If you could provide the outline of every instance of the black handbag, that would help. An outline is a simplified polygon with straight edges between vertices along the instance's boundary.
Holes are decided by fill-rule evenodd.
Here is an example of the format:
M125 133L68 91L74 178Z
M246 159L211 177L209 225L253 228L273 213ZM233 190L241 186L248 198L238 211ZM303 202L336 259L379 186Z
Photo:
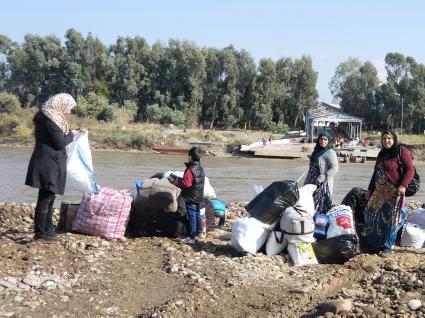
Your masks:
M409 197L415 195L416 193L420 188L420 179L418 173L417 175L416 167L415 170L413 178L406 189L405 194L406 197ZM401 177L402 176L404 175L404 166L401 160L401 146L398 155L398 159Z

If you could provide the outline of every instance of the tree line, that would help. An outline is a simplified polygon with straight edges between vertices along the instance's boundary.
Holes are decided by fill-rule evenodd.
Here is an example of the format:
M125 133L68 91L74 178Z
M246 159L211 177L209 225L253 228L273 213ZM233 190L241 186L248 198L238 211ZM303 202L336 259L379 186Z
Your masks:
M410 133L423 133L425 129L425 65L416 62L413 57L406 57L399 53L388 53L385 57L385 67L387 75L385 83L379 82L376 69L370 61L363 62L354 58L349 58L338 66L329 86L332 94L340 104L345 112L364 118L366 126L371 130L386 128L401 128Z
M274 61L269 58L262 58L257 65L248 51L236 49L231 45L222 49L207 47L201 48L189 41L169 40L167 45L158 42L150 46L143 37L118 37L114 44L107 46L90 33L85 37L73 28L66 31L64 44L55 36L26 35L22 44L15 43L5 35L0 35L0 92L16 96L23 107L38 107L50 96L59 92L68 92L77 99L77 113L81 116L87 116L107 121L112 119L117 111L126 112L134 121L168 123L189 127L218 128L244 128L274 130L286 130L289 122L291 127L303 127L306 110L314 106L318 96L316 88L317 74L313 69L311 57L307 56L295 59L285 57Z

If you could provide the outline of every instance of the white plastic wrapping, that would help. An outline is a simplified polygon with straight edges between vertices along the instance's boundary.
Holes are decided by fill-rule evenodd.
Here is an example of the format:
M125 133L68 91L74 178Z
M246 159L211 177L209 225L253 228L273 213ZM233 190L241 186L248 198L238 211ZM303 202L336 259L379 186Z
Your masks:
M88 140L88 133L80 133L78 132L74 134L74 140L66 147L67 155L67 168L66 189L78 190L82 192L97 193L97 186L94 178L91 152Z

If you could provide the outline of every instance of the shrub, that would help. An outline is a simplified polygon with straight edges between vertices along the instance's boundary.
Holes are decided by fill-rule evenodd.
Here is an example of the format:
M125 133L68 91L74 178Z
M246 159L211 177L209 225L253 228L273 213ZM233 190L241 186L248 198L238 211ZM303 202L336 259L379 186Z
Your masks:
M280 122L277 124L273 123L273 124L270 128L271 131L276 134L287 134L289 130L288 125L284 123Z
M27 139L31 137L33 132L32 128L28 127L26 123L20 123L14 130L16 137L18 137L21 139Z
M12 114L13 115L4 114L0 114L0 134L3 135L11 135L15 132L14 131L19 125L21 121L16 115Z
M98 120L102 120L106 122L112 122L114 119L114 115L118 109L118 105L116 104L110 104L112 105L108 105L97 117Z
M146 107L146 119L151 122L154 122L162 124L173 124L179 126L183 126L185 122L185 117L182 111L174 110L166 106L161 107L157 104L153 104Z
M87 117L96 118L101 120L101 114L105 111L109 104L108 100L105 96L101 95L97 95L93 92L89 92L86 97L79 96L77 99L77 105L76 109L77 113L80 117Z
M18 99L15 95L4 92L0 92L0 113L4 113L11 114L17 112L21 107L20 103Z

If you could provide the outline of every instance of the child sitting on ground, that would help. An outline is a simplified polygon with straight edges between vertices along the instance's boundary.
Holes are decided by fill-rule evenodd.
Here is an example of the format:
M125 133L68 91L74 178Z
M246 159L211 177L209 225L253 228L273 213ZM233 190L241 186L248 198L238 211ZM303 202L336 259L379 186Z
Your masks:
M183 241L188 244L195 244L195 237L202 235L202 218L200 210L200 203L202 202L203 198L205 179L205 174L200 161L202 150L197 147L192 147L188 153L188 162L185 162L186 168L183 175L183 178L175 177L172 174L169 178L169 181L182 189L181 194L185 201L189 224L188 235Z

